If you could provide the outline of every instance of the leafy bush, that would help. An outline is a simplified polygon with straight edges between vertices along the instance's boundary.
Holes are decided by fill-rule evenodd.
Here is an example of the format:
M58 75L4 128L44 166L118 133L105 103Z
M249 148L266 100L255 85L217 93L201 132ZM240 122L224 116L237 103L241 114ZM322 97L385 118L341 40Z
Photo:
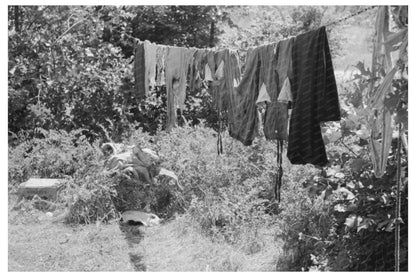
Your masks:
M272 206L273 200L272 186L276 164L273 152L273 144L262 139L255 142L254 146L246 147L223 132L224 154L219 156L216 149L217 141L216 132L203 126L186 127L176 128L169 133L162 131L154 137L154 142L160 156L163 161L162 166L175 172L178 176L183 190L171 188L171 208L178 212L186 212L190 214L194 221L199 224L206 234L217 234L217 238L222 237L231 243L239 242L248 230L255 232L256 226L268 224L269 216L265 213Z
M83 130L76 130L69 132L38 129L39 136L44 138L35 138L24 141L15 147L9 147L9 192L16 192L19 184L32 177L45 178L64 178L63 189L60 194L57 205L64 206L69 205L69 217L66 219L71 222L82 222L87 223L104 216L111 209L110 204L111 198L114 194L111 188L111 179L105 176L101 173L103 164L102 154L97 143L91 145L83 134Z
M46 178L64 178L76 174L82 174L86 172L90 166L98 161L101 153L96 144L91 145L83 134L83 130L76 130L68 132L62 130L58 131L52 130L48 131L38 128L39 138L35 138L27 140L21 136L23 140L17 147L9 147L9 169L8 173L9 181L9 190L16 191L18 185L31 177Z
M161 214L172 215L174 211L168 207L172 198L171 192L167 185L170 181L159 177L158 186L150 186L138 181L133 180L121 173L110 176L104 170L105 158L99 147L99 141L91 144L81 130L77 130L70 132L62 131L48 131L38 128L38 138L27 139L23 135L19 138L22 142L14 147L9 145L9 191L14 194L21 183L32 177L45 178L64 178L63 189L58 200L58 205L67 207L66 221L72 223L91 223L97 220L106 221L117 216L118 212L122 212L129 209L150 209ZM150 135L137 129L126 142L130 145L139 145L144 148L154 149Z

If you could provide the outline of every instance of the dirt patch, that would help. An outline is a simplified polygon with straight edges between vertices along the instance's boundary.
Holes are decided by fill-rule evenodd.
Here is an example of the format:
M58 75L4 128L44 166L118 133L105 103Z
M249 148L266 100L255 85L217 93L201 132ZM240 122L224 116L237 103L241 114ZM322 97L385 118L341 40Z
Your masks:
M129 248L128 254L130 259L130 261L136 271L146 271L146 267L143 261L143 255L141 250L140 252L140 247L138 247L143 238L143 232L141 229L142 225L138 224L134 224L120 223L119 227L124 236Z

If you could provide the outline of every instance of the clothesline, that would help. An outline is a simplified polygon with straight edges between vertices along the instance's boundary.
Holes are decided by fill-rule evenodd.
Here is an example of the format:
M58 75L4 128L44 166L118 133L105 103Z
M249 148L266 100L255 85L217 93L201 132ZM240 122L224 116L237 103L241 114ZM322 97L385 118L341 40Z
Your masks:
M259 128L258 104L263 103L266 107L264 122L264 132L266 139L278 140L278 145L283 146L283 141L288 140L287 156L292 164L311 164L322 166L328 162L320 127L321 122L341 120L337 89L325 27L324 26L291 38L256 47L248 51L243 75L241 74L238 53L229 49L214 50L159 45L145 41L136 44L134 69L135 83L139 97L146 97L150 88L157 83L166 84L167 104L167 131L176 126L177 108L183 110L186 93L186 85L196 88L207 84L218 114L221 126L221 113L226 112L229 135L247 146L252 144ZM275 196L278 201L282 178L279 172L275 184ZM218 132L217 152L222 154L221 127ZM280 173L283 148L278 147L278 168ZM288 115L289 103L292 110L290 120Z
M378 6L371 6L369 7L364 9L356 12L345 17L334 21L324 25L326 26L326 27L337 24L339 23L347 20L362 13L377 7Z
M267 139L281 139L290 141L288 155L292 163L301 164L310 163L320 165L327 164L327 158L318 122L339 120L339 106L336 85L325 27L321 27L292 38L271 44L256 47L247 53L244 72L240 72L238 53L226 49L219 51L211 51L203 49L191 49L183 47L161 47L146 41L137 45L135 55L135 78L139 98L147 96L150 87L159 82L166 84L168 117L167 130L176 126L176 108L183 109L186 95L186 85L199 88L203 82L207 82L217 110L226 112L230 135L245 144L250 146L258 129L257 104L265 102L267 106L265 120L265 135ZM289 136L287 134L287 103L292 101L292 112ZM308 132L308 136L312 142L305 138L304 132ZM314 141L317 144L312 147Z

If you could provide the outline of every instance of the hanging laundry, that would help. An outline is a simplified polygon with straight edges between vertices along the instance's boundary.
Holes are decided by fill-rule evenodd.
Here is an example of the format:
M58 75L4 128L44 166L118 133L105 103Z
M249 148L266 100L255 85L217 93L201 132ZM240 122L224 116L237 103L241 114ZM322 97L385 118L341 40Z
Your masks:
M227 109L231 108L229 104L230 100L230 96L234 90L234 84L240 82L241 75L240 70L238 59L238 53L226 49L225 50L217 51L214 56L215 60L215 67L214 80L211 84L211 88L215 87L215 91L212 95L215 108L221 112L225 112Z
M208 49L207 56L207 62L211 70L211 72L215 72L215 55L217 52L209 50Z
M206 64L206 50L199 49L197 50L196 50L193 56L193 60L190 69L190 83L189 81L191 91L201 88L202 82L205 76L204 67L203 65Z
M223 124L223 118L222 114L223 106L223 96L225 89L226 85L226 81L224 78L224 58L225 51L216 52L214 56L215 64L216 69L214 75L214 81L211 83L210 90L213 97L214 105L217 112L218 123L217 138L217 151L218 155L222 154L223 152L222 138L221 133Z
M215 73L215 78L218 80L220 80L224 78L224 60L221 60L220 64L216 70Z
M209 82L209 91L212 97L212 101L217 112L218 122L218 137L217 146L218 154L222 154L222 145L221 132L223 124L224 115L223 111L225 113L228 94L233 91L232 79L233 81L231 66L229 50L227 48L226 50L218 51L214 53L214 67L215 71L212 82ZM211 56L208 56L207 63L206 67L208 67L206 71L211 70L210 63L212 64L212 60Z
M215 72L215 52L208 49L206 57L205 72L205 81L212 81L214 80L213 75Z
M287 94L291 95L290 79L292 78L292 50L294 38L284 40L279 42L276 48L277 63L276 67L277 89L277 98L266 112L266 126L269 126L265 132L266 139L288 140L288 123L289 119L288 115L289 101L282 101L283 98L292 99ZM273 125L275 129L268 129Z
M138 93L138 98L142 99L148 96L149 92L149 88L153 88L155 86L156 64L156 51L157 47L155 44L151 44L148 40L144 42L139 42L136 46L135 55L134 68L135 86Z
M278 59L279 53L279 44L272 44L261 46L257 48L260 53L260 72L259 79L260 89L258 98L255 103L267 102L264 118L264 134L267 139L287 139L287 106L277 101L281 84L279 81L279 76L288 76L289 65L291 61L288 49L291 49L290 39L286 41L280 42L283 46L281 47L280 60Z
M275 50L276 44L270 44L258 47L260 63L259 84L259 94L255 104L265 103L266 112L264 116L263 125L263 131L265 134L266 138L270 139L271 137L270 133L274 134L275 130L274 125L270 127L270 122L273 117L273 123L277 120L271 115L270 110L276 105L272 103L277 97L277 86L275 74L276 62L275 54ZM269 126L266 125L267 113L269 118L268 120Z
M205 79L203 80L208 81L212 81L214 80L212 76L212 72L208 64L208 62L205 66Z
M272 102L271 101L270 95L275 94L277 85L275 81L274 75L275 63L275 50L276 44L271 44L258 47L259 51L260 59L260 69L259 82L260 86L259 97L256 102L264 102L262 99L269 99L265 102Z
M175 99L174 105L183 110L184 105L186 89L187 75L190 64L195 50L185 48L177 47L168 47L167 55L166 60L166 75L167 93L174 93Z
M165 85L165 71L166 65L167 47L161 45L157 45L156 52L156 81L155 79L156 85L160 86Z
M261 87L259 91L259 95L256 101L256 105L257 104L264 102L269 102L270 104L271 100L270 97L267 91L265 83L263 82Z
M227 77L225 72L225 62L227 68L230 65L229 60L229 50L222 50L214 53L214 69L215 69L213 77L213 81L210 85L210 90L215 108L219 114L218 115L220 118L220 113L224 111L225 106L224 103L226 100L226 94L228 90L228 83L227 78L230 75L227 70Z
M146 95L145 74L146 70L145 63L145 53L144 44L140 42L138 42L135 47L134 68L135 88L137 92L138 97L136 98L141 99L143 99Z
M156 51L157 47L156 45L149 42L150 41L146 41L144 42L145 62L145 91L146 97L148 96L149 92L149 88L153 89L155 85L156 65Z
M289 142L287 155L292 164L303 164L310 163L316 165L323 166L328 162L321 132L320 123L327 121L340 121L340 110L337 90L330 52L325 27L320 27L318 30L307 32L296 37L293 43L292 57L293 75L292 89L293 101L293 107L290 122Z
M236 107L231 119L229 117L229 130L230 136L240 141L245 145L251 145L258 128L257 112L256 101L258 97L259 91L260 59L259 48L248 51L245 71L239 85L236 89L236 92L232 94L233 103Z
M188 69L193 57L195 50L191 49L176 47L168 47L167 51L166 60L166 68L165 72L166 76L167 105L167 130L171 130L176 125L177 119L176 112L176 108L184 109L184 105L186 93L186 86Z
M237 51L231 51L230 49L230 71L231 69L230 76L232 76L233 83L232 81L232 83L234 87L237 87L240 82L241 78L241 69L239 56Z
M229 62L227 66L225 66L225 74L227 82L227 91L224 93L225 97L224 103L224 107L223 107L227 114L228 124L230 132L236 128L235 123L237 116L237 109L239 98L237 92L237 87L240 83L241 79L241 72L240 61L239 57L238 52L234 51L229 51Z
M279 94L278 101L279 102L288 104L289 102L293 102L293 99L291 89L290 79L287 77L284 81L281 89Z

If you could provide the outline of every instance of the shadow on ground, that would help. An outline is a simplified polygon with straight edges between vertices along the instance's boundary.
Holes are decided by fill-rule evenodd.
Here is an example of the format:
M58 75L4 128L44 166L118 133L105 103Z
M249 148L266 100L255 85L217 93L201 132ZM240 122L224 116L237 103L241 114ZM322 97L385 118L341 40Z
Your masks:
M127 223L120 223L119 226L121 231L124 235L128 245L130 249L129 253L130 261L134 267L135 271L146 271L146 267L144 263L142 262L143 258L143 256L137 253L135 253L135 247L142 241L143 237L143 231L139 228L142 228L142 225L133 224Z

